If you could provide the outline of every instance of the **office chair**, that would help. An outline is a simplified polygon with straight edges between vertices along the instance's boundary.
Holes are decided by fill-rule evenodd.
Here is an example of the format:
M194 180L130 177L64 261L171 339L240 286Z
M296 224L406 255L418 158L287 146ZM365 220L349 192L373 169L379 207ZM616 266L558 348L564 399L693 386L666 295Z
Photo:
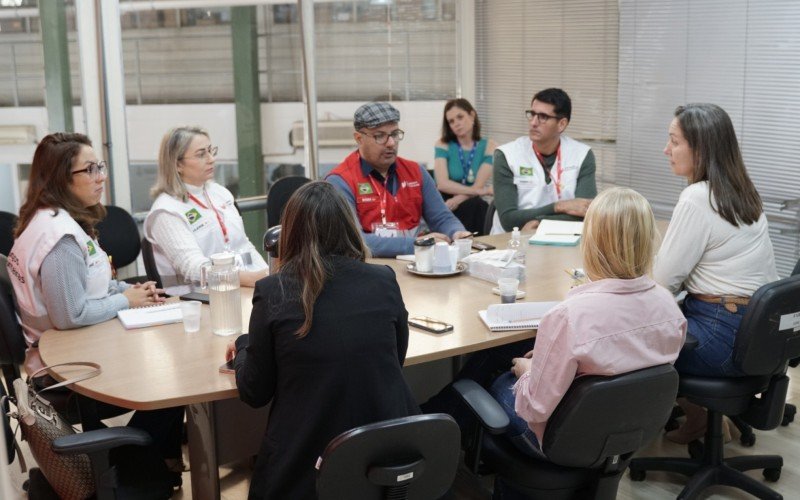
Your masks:
M324 450L318 468L316 486L319 500L336 500L346 498L365 500L390 499L394 500L409 499L425 500L439 498L447 492L455 477L459 455L460 432L457 423L447 414L426 414L393 419L366 425L344 432L332 440Z
M119 269L135 262L140 253L141 247L137 225L132 215L120 207L109 205L106 208L107 213L105 218L97 224L98 240L103 250L110 256L113 267ZM124 281L132 283L143 281L143 277L132 277Z
M155 261L152 243L144 236L141 241L141 248L142 256L148 280L155 281L158 288L163 288L162 281Z
M0 254L8 255L14 243L13 230L17 222L18 217L14 214L2 211L0 211Z
M294 192L300 187L311 180L301 176L289 176L278 179L271 187L267 195L267 228L280 224L280 220L285 204Z
M481 462L495 473L495 495L505 487L529 498L556 499L579 498L612 499L616 497L619 482L634 452L659 435L670 414L678 386L678 374L671 365L660 365L614 376L583 376L575 380L548 421L542 444L547 460L537 459L521 453L503 434L509 423L506 413L488 392L473 380L463 379L456 382L454 388L478 419L476 436L467 447L466 464L475 472Z
M491 230L493 225L493 221L494 215L496 211L496 207L494 201L489 203L484 221L484 226L483 231L485 235L491 234Z
M689 445L692 458L674 457L637 458L630 463L631 479L635 481L645 480L646 470L659 470L675 472L691 477L678 498L683 499L695 498L707 487L716 484L724 484L741 489L760 498L778 499L783 497L759 481L744 474L745 470L762 469L766 481L778 481L784 460L779 455L724 457L722 429L723 415L738 416L758 430L771 430L778 426L782 418L789 380L786 374L788 360L800 355L800 331L796 331L789 318L800 313L800 276L795 276L761 286L753 295L736 337L734 347L734 364L747 376L737 377L705 377L685 374L680 376L679 395L708 409L707 428L702 449L698 449L699 441Z

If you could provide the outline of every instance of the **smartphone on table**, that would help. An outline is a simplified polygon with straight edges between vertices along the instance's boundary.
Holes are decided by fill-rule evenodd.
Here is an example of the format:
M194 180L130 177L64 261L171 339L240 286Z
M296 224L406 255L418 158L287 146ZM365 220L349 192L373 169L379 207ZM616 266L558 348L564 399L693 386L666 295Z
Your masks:
M205 293L197 292L192 292L179 296L180 300L191 301L198 301L205 304L209 304L209 294Z
M448 323L424 316L409 317L408 324L416 328L433 333L439 334L451 331L453 330L453 325Z
M497 248L493 245L486 243L477 241L473 241L472 246L472 248L479 251L496 249Z

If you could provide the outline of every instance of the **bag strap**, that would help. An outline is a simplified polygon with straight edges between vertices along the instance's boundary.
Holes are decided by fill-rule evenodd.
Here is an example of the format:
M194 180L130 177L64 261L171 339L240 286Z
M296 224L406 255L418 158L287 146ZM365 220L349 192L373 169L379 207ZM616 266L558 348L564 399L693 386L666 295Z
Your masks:
M92 362L65 362L40 368L32 374L28 379L28 385L30 390L37 394L53 389L66 386L98 376L102 371L99 364ZM94 369L92 370L72 378L44 388L37 392L33 386L33 379L38 375L50 369L62 366L84 366L92 368Z

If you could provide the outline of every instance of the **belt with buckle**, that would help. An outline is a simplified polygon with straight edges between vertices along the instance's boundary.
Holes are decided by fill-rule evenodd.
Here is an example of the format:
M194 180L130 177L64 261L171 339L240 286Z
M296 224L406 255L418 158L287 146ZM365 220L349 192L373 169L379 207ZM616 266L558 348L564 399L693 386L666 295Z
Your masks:
M731 296L722 296L698 294L690 294L690 296L696 299L707 303L722 304L728 312L735 313L738 311L738 305L748 305L751 297Z

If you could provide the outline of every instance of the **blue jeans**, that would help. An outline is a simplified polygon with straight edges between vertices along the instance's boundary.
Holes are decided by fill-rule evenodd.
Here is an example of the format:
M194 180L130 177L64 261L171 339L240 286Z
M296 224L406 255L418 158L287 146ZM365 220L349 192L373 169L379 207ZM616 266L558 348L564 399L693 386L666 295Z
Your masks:
M733 350L736 334L748 306L737 305L737 313L731 313L723 305L704 302L687 295L682 306L683 311L688 323L688 333L694 336L698 341L697 348L690 350L682 350L675 364L676 370L681 373L703 376L715 376L729 377L745 375L734 365L733 356Z
M489 389L490 394L497 400L509 418L510 422L505 432L506 437L512 442L517 449L526 455L541 459L546 459L535 434L529 427L527 422L516 414L515 409L515 398L512 389L517 380L513 372L507 371L496 379Z

